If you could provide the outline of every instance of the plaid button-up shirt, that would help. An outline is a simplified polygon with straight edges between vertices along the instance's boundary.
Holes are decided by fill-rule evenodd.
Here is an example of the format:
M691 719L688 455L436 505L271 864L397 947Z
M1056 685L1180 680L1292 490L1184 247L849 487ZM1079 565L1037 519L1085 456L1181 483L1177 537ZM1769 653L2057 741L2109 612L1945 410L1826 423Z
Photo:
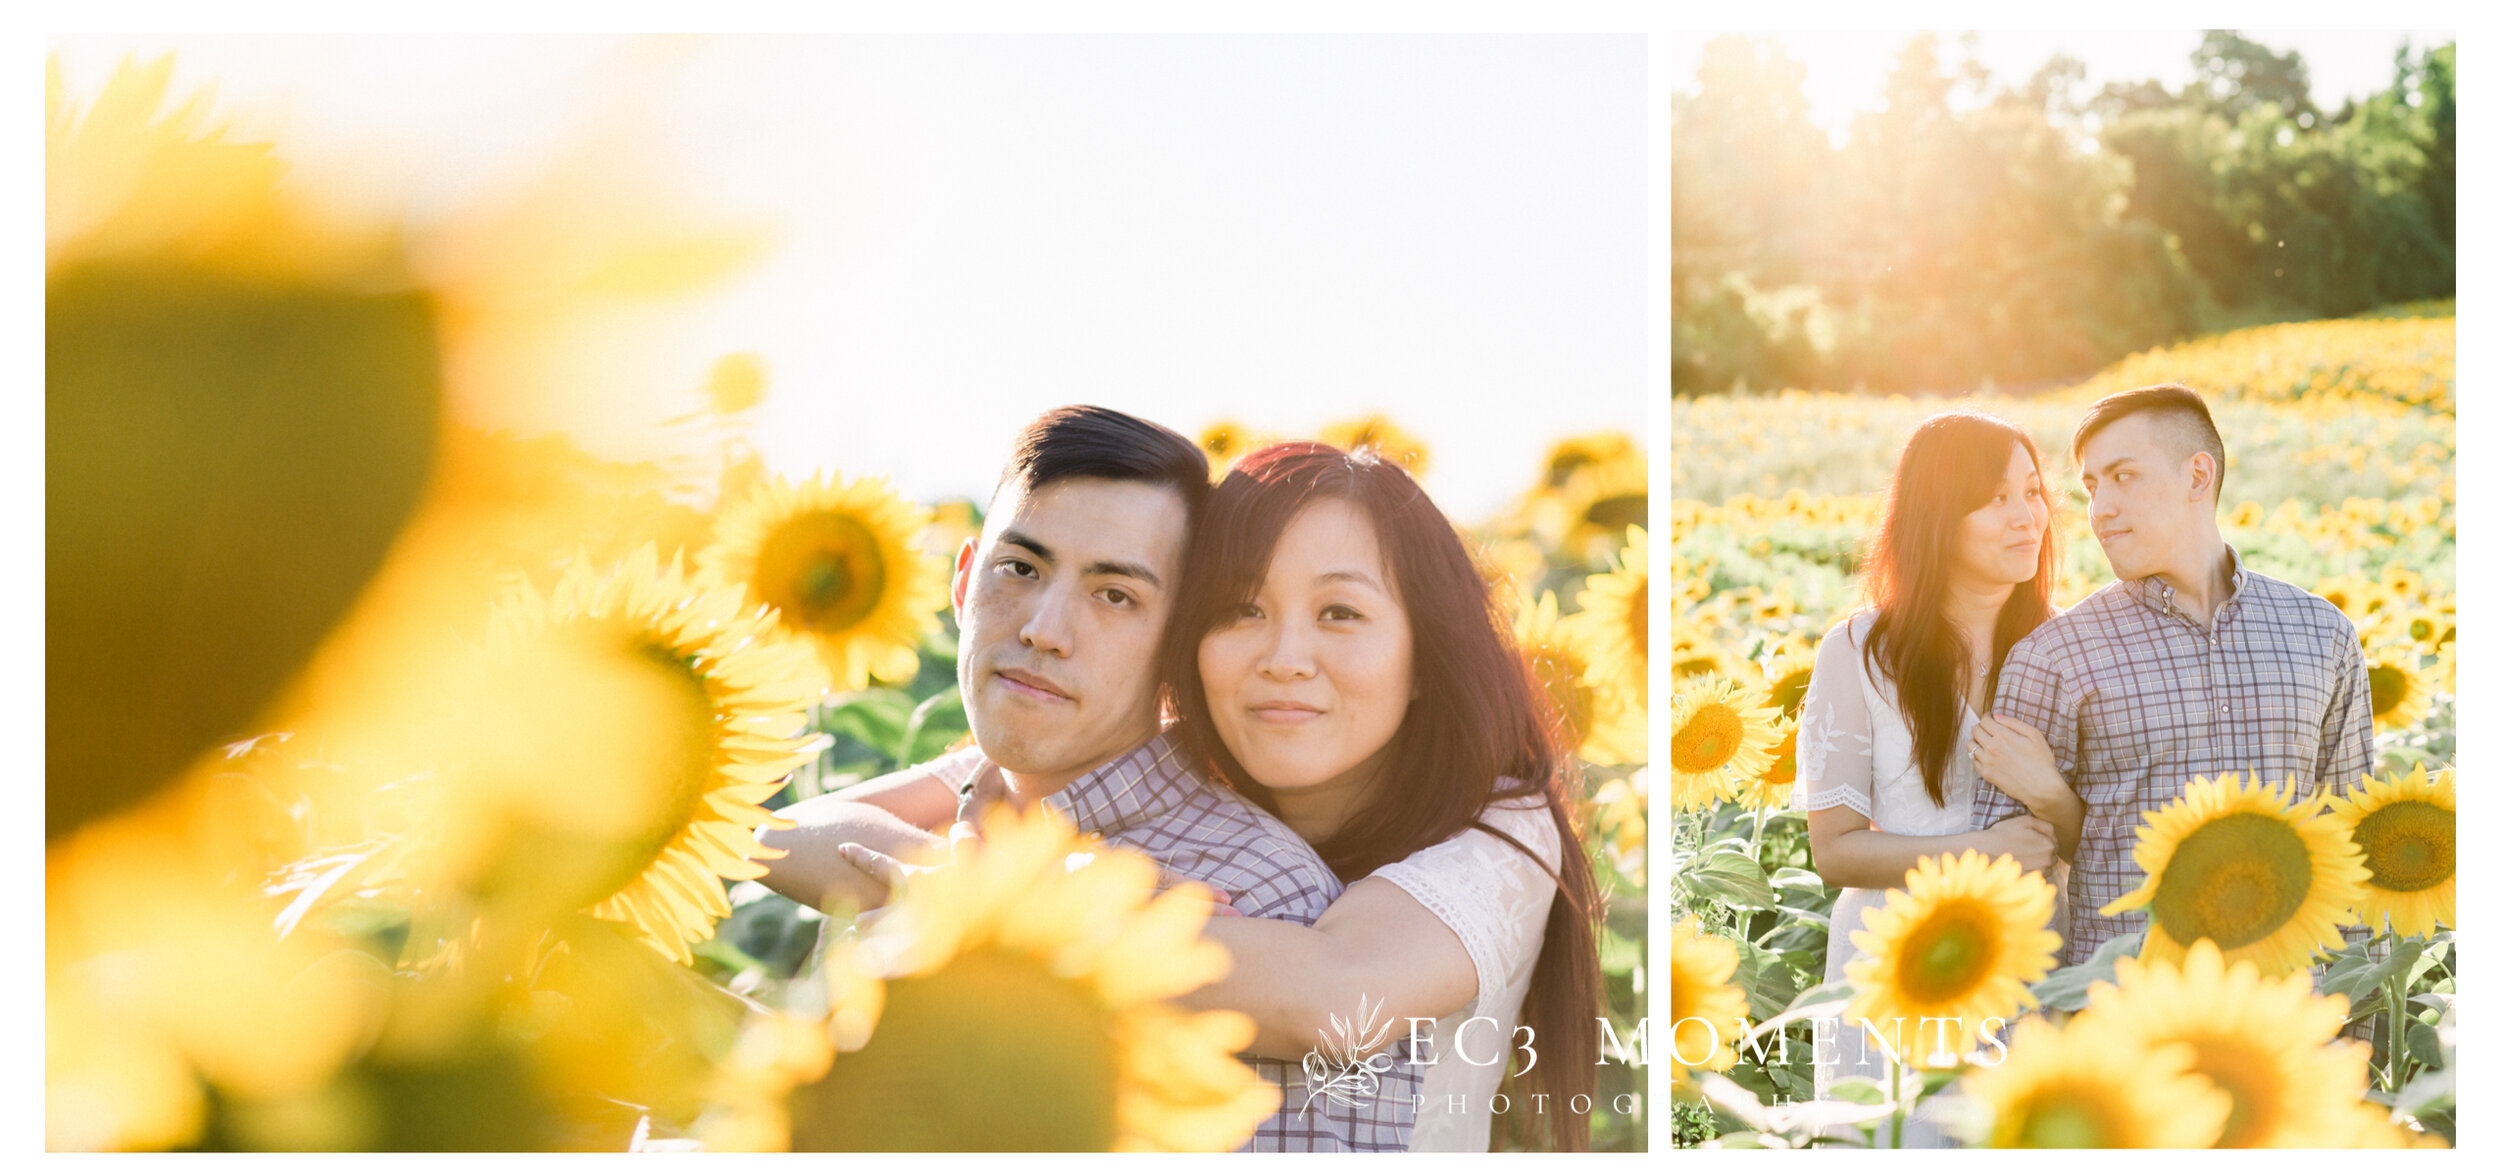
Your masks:
M1171 872L1229 892L1231 905L1246 917L1276 919L1308 926L1342 893L1344 886L1310 847L1279 820L1231 792L1199 779L1167 736L1159 736L1085 775L1044 801L1083 832L1144 853ZM1409 1144L1422 1079L1401 1040L1378 1075L1379 1092L1367 1099L1315 1097L1300 1061L1238 1055L1284 1095L1280 1111L1261 1123L1243 1152L1405 1151ZM975 747L933 761L928 769L957 792L962 820L1001 794L1001 780Z
M2040 626L2010 650L1995 693L1995 713L2026 722L2045 733L2059 770L2085 803L2086 813L2069 883L2070 931L2061 952L2063 964L2082 963L2102 942L2146 927L2145 908L2104 916L2099 910L2143 884L2132 853L2142 815L2178 798L2194 777L2236 772L2273 784L2291 777L2304 800L2324 788L2336 793L2367 776L2374 760L2370 689L2355 627L2334 605L2275 578L2247 570L2232 550L2232 592L2204 627L2176 608L2174 588L2156 577L2112 583ZM2020 804L1983 780L1975 793L1970 827L1980 829L2024 811Z

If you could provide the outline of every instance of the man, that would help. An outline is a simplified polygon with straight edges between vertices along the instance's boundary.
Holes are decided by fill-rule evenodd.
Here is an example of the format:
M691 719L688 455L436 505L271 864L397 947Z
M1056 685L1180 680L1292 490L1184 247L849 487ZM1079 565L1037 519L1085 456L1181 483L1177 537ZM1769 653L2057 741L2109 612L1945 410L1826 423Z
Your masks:
M2132 854L2140 814L2176 800L2194 777L2253 772L2269 784L2293 777L2304 798L2323 788L2337 792L2368 775L2374 760L2369 684L2355 628L2333 604L2247 567L2219 535L2217 513L2224 473L2224 446L2202 397L2182 385L2158 385L2112 394L2089 407L2071 446L2089 497L2089 520L2117 580L2040 626L2010 650L1995 697L1995 715L2025 722L2045 734L2056 763L2082 804L2075 811L2037 814L2059 828L2059 855L2071 858L2069 934L2061 951L2063 964L2079 963L2110 938L2145 929L2147 910L2104 915L2100 909L2142 885ZM1981 829L2022 811L2016 801L1983 780L1973 801L1970 828ZM1974 746L1983 764L2006 729L1993 718L1982 722Z
M1312 849L1274 817L1194 775L1162 732L1155 655L1181 581L1188 532L1208 488L1208 465L1195 445L1167 429L1106 409L1078 405L1045 413L1020 433L980 534L957 552L951 591L960 627L958 678L976 747L785 809L798 828L761 833L764 843L790 853L768 865L767 885L802 902L873 907L885 902L884 885L842 858L835 847L850 841L903 861L935 862L945 857L939 830L978 819L993 797L1014 805L1048 804L1081 830L1146 853L1171 873L1216 887L1245 916L1312 924L1344 888ZM1282 1110L1260 1125L1245 1151L1405 1150L1420 1079L1402 1055L1381 1077L1380 1093L1361 1107L1310 1094L1298 1062L1244 1057L1284 1095Z

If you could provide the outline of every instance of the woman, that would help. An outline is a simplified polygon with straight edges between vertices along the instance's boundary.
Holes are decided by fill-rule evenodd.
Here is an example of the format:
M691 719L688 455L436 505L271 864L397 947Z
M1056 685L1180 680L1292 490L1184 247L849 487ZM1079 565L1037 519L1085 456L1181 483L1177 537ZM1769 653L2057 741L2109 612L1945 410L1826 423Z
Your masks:
M1600 1016L1594 877L1566 812L1566 766L1535 690L1461 538L1404 471L1372 454L1290 442L1250 454L1212 491L1187 558L1189 585L1164 644L1163 680L1172 687L1179 743L1212 778L1227 782L1301 834L1350 886L1313 926L1229 917L1212 921L1207 933L1234 951L1236 971L1187 1003L1245 1010L1260 1024L1257 1052L1296 1058L1319 1046L1332 1017L1350 1022L1369 1012L1386 1040L1354 1044L1395 1048L1413 1032L1428 1059L1411 1146L1419 1150L1485 1150L1508 1063L1536 1064L1505 1093L1514 1136L1560 1149L1585 1149Z
M1825 980L1838 983L1856 952L1850 935L1922 857L1973 850L2012 856L2027 870L2052 870L2061 833L2069 846L2080 827L2081 805L2055 772L2044 737L2016 721L1986 717L2007 651L2053 612L2050 599L2059 547L2034 443L2018 427L1981 412L1951 411L1928 418L1913 432L1891 476L1884 512L1862 568L1868 606L1835 626L1822 641L1799 721L1799 775L1814 863L1825 884L1843 888L1831 913ZM1816 1050L1818 1096L1843 1076L1885 1077L1887 1060L1859 1025L1848 1024ZM1970 750L1975 738L1988 744L1989 779L2031 811L1977 832L1966 829L1978 767ZM1936 1127L1913 1118L1906 1144L1939 1146Z

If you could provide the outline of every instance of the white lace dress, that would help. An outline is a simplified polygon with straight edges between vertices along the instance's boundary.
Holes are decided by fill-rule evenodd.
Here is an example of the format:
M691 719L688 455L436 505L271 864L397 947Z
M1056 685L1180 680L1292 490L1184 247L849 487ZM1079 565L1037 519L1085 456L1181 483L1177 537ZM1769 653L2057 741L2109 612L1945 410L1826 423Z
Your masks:
M1452 1014L1437 1019L1420 1039L1425 1047L1417 1058L1436 1060L1422 1069L1421 1098L1411 1138L1411 1151L1489 1151L1494 1096L1512 1058L1528 1063L1517 1032L1521 1008L1538 956L1557 887L1547 871L1492 834L1473 828L1375 871L1370 877L1386 879L1404 890L1455 932L1473 962L1478 979L1476 999ZM1499 802L1486 810L1483 820L1529 848L1549 867L1559 863L1560 835L1539 798ZM1513 1107L1512 1113L1533 1112L1533 1107Z
M1861 653L1875 614L1862 610L1829 632L1818 649L1814 673L1802 705L1798 746L1799 788L1795 805L1805 811L1847 806L1883 832L1916 837L1965 834L1978 775L1967 745L1978 715L1964 706L1943 786L1944 805L1931 801L1915 760L1911 735L1888 678L1878 670L1870 676ZM1864 1076L1883 1084L1888 1077L1885 1054L1856 1023L1844 1023L1833 1036L1829 1022L1817 1027L1816 1090L1819 1098L1841 1077ZM1884 889L1843 888L1832 910L1824 981L1843 982L1846 965L1858 954L1849 933L1862 929L1862 912L1885 902ZM1915 1111L1903 1141L1914 1148L1948 1146L1934 1124ZM2063 863L2052 868L2052 880L2062 880Z

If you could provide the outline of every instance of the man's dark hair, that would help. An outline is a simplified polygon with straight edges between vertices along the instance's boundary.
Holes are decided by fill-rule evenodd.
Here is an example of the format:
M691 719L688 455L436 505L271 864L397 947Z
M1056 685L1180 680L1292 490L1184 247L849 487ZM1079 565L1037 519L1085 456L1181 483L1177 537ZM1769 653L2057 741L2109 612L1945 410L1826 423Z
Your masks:
M1092 405L1074 405L1051 409L1035 419L1017 435L994 497L1012 487L1022 496L1067 477L1089 477L1167 486L1180 493L1193 527L1210 486L1209 465L1203 452L1193 443L1168 428L1113 410Z
M2197 392L2181 384L2163 384L2132 389L2111 394L2093 402L2077 426L2069 454L2080 463L2081 450L2093 435L2118 420L2137 414L2152 414L2174 458L2200 451L2210 454L2215 462L2214 505L2219 508L2224 477L2225 453L2223 442L2205 401Z

